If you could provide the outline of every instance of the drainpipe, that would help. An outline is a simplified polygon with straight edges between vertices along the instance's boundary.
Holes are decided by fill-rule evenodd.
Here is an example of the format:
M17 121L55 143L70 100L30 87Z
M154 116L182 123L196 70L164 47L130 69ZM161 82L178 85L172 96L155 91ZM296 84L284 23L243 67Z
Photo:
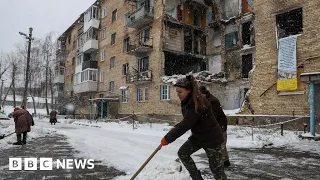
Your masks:
M312 136L315 136L315 100L314 102L315 97L314 90L315 90L314 81L311 81L310 84L310 92L309 96L310 110L310 132Z

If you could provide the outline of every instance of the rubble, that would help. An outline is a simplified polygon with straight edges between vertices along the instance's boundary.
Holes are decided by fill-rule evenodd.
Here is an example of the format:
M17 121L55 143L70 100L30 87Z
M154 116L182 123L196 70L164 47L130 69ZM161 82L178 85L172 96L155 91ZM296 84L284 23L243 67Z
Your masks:
M190 72L185 75L180 75L182 74L177 75L167 76L163 76L162 79L164 83L170 83L175 84L178 79L184 78L188 75L192 75L196 78L195 79L201 82L209 83L210 82L227 83L228 81L226 80L224 72L222 72L215 74L210 73L212 72L206 71L203 71L195 73L191 72Z

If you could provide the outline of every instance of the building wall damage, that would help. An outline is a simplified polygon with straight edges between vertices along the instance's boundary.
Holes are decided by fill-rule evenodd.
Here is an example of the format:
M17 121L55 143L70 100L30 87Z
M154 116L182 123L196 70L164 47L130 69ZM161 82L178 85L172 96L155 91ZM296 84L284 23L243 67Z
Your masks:
M222 74L227 81L222 84L217 84L217 82L212 82L205 84L211 89L213 93L220 97L222 104L225 109L235 109L240 108L244 100L244 97L250 86L249 79L249 73L253 67L255 50L254 45L254 36L253 23L254 17L251 11L252 9L246 1L237 0L227 1L220 0L211 2L203 1L167 1L166 6L167 14L164 22L165 30L165 42L164 46L165 56L165 75L168 76L206 71L215 74ZM214 87L219 86L219 88Z

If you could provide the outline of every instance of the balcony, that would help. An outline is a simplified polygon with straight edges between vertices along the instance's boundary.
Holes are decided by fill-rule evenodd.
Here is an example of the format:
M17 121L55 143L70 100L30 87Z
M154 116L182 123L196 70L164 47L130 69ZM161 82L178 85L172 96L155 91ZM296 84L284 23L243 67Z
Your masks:
M82 65L82 70L89 69L87 68L94 69L98 69L98 61L94 61L88 60L90 61L84 61Z
M83 52L86 53L90 53L94 51L97 51L98 49L98 40L92 39L88 40L88 41L84 43L83 48Z
M64 92L62 91L55 91L53 94L54 98L64 97Z
M133 28L138 29L152 22L154 18L154 8L150 6L141 6L141 7L137 9L132 13L126 17L126 25L129 27Z
M147 83L152 81L152 75L151 70L143 72L138 72L130 74L129 73L126 77L126 81L127 83L136 84L140 84Z
M97 82L95 81L85 81L79 84L74 85L73 88L75 94L90 92L96 92L97 90Z
M64 75L58 75L54 78L53 83L55 84L60 83L64 83Z
M99 15L99 10L98 6L94 6L96 5L92 6L85 12L84 17L84 26L83 31L85 32L91 28L95 28L98 29L100 24Z
M129 46L128 51L127 53L131 55L140 56L150 53L152 50L153 44L153 40L152 38L148 39L150 38L142 40L140 39L139 39L135 41L130 42Z

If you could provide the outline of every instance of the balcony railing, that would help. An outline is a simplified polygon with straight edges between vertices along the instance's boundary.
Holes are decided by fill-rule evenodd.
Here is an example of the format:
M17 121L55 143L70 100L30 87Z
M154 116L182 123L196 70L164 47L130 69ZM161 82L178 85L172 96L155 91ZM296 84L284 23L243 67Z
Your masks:
M131 55L135 55L138 56L142 54L150 53L152 51L153 43L153 39L151 38L140 38L133 41L130 41L128 51L127 53Z
M154 18L154 8L151 6L141 6L140 8L136 9L133 13L129 14L126 18L126 25L129 27L138 29L139 28L148 24L152 22Z
M126 82L128 83L139 84L148 82L152 81L152 72L153 71L149 70L148 71L132 73L132 74L129 73L126 77Z
M97 82L95 81L85 81L79 84L74 85L73 88L75 94L81 93L92 92L96 92L97 90Z
M88 60L90 61L84 61L82 65L82 70L89 69L87 68L93 69L97 69L98 67L98 61L94 61Z

